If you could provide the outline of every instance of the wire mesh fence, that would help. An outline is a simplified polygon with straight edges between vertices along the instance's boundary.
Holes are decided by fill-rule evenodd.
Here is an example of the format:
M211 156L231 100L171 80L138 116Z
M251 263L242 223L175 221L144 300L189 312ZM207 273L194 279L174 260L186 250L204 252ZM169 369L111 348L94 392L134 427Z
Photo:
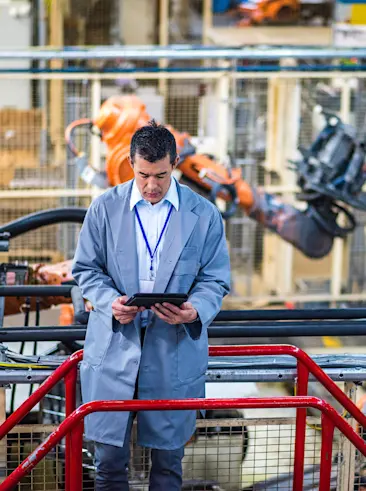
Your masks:
M102 102L110 97L133 94L142 100L149 115L158 121L171 125L180 132L187 132L198 155L208 155L225 167L230 162L241 170L243 178L253 187L261 186L268 192L282 197L285 201L300 207L304 205L296 200L296 175L288 170L288 159L295 157L297 145L308 146L324 125L324 121L317 111L317 106L341 115L354 125L360 135L364 133L364 79L355 73L339 78L332 74L307 77L296 74L277 75L236 72L235 65L228 65L227 72L216 71L218 64L211 60L203 73L183 72L194 68L194 63L170 62L175 71L170 75L138 72L141 67L150 64L148 60L134 63L125 73L101 73L98 80L98 63L93 74L68 77L64 74L38 77L28 74L16 76L24 83L24 91L28 93L29 86L35 86L32 98L28 99L28 109L12 103L8 107L2 98L0 112L0 224L42 208L70 206L88 206L92 198L104 190L97 190L86 180L78 163L67 147L64 134L66 126L76 120L97 117ZM317 262L294 250L291 257L282 251L284 243L248 217L241 207L226 224L234 278L231 299L243 303L255 302L258 297L269 296L271 302L284 295L305 296L319 292L330 295L335 268L332 253ZM21 260L54 262L72 257L79 227L72 225L50 226L11 241L11 255ZM363 215L360 211L357 215L358 226L345 242L343 253L343 283L338 296L344 293L366 295L360 272L363 268L362 258L365 253ZM106 169L106 147L87 125L75 131L74 141L78 151L86 154L89 165L103 173ZM126 64L124 60L114 60L112 69ZM2 81L12 82L12 75L1 74ZM350 91L344 89L345 80L349 85ZM155 71L158 62L150 62ZM203 191L190 183L195 190ZM46 101L42 91L48 94Z
M61 223L54 225L50 225L26 233L12 239L8 257L10 262L17 261L26 261L29 263L53 263L72 258L74 253L78 236L80 225L67 223ZM31 213L35 213L43 210L64 207L73 207L73 206L85 208L89 205L91 199L80 197L76 197L16 198L11 197L10 199L5 198L0 200L2 220L3 224L13 221Z
M295 421L293 417L267 418L219 417L219 411L217 419L205 420L198 420L196 432L186 446L182 465L183 471L183 491L228 491L271 490L292 491L295 436ZM7 475L57 427L53 425L19 425L12 430L3 446L1 464ZM18 486L17 491L60 491L65 489L65 447L62 441ZM354 467L354 477L348 477L354 484L353 490L362 491L364 462L358 455L351 462L345 451L346 442L337 432L334 437L331 482L331 490L346 491L344 473L347 467ZM319 417L308 417L306 433L304 489L318 490L320 463L321 429ZM150 450L136 445L136 425L134 425L131 438L131 455L129 467L129 481L131 491L148 490L150 466ZM94 448L92 442L84 442L83 453L83 490L95 490Z

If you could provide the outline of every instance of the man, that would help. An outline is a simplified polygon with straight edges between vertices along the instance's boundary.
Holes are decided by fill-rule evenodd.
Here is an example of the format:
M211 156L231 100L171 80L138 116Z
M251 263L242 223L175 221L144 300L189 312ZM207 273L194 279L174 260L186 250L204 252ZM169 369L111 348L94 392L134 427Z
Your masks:
M205 374L208 362L208 347L207 328L220 310L223 297L229 292L230 264L221 216L214 205L174 179L172 173L178 162L175 139L167 129L153 122L137 131L131 140L130 161L135 179L113 188L94 200L89 209L81 230L73 264L73 274L84 295L92 304L81 367L82 401L105 400L204 398ZM175 491L181 489L184 446L195 430L196 411L148 411L137 414L138 444L151 449L150 491ZM127 471L129 458L129 442L133 416L124 412L91 414L86 421L86 437L95 441L96 485L98 491L128 491ZM188 301L179 308L169 304L157 305L148 310L125 306L128 297L138 293L188 293Z

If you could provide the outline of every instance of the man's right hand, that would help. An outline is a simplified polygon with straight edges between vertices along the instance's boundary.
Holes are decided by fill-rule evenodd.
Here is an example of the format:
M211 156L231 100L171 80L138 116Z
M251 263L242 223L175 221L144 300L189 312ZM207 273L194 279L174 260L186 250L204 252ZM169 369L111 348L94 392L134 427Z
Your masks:
M128 299L127 295L116 298L112 304L112 311L113 315L116 319L116 320L122 324L127 324L133 321L136 316L138 312L142 312L146 309L144 307L124 306Z

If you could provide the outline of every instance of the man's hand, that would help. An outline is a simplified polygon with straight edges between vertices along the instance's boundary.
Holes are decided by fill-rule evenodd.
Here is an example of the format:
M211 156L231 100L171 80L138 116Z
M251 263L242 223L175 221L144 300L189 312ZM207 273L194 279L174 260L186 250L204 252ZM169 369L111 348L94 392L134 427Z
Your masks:
M179 307L173 305L169 303L157 304L153 307L151 309L159 318L167 323L172 325L188 323L192 322L196 320L198 316L198 314L196 310L190 302L185 302Z
M128 299L126 295L117 298L112 304L112 311L113 315L116 319L116 320L122 324L127 324L133 321L136 316L138 312L142 312L146 309L144 307L124 306Z

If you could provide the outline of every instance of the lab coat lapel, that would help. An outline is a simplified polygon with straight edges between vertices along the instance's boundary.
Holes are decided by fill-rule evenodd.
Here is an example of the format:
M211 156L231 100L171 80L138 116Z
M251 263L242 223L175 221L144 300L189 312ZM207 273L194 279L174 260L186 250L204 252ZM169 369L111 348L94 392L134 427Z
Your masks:
M130 297L131 296L139 291L139 281L138 266L137 247L135 223L135 212L130 210L130 199L132 183L129 190L126 194L122 206L122 218L119 222L119 228L117 236L117 260L123 284L125 288L125 294ZM120 213L120 211L115 212Z
M195 226L198 219L197 215L191 211L196 201L187 199L189 195L184 192L184 188L178 187L180 198L180 206L179 211L173 210L167 229L156 278L154 286L153 292L158 293L164 293L182 251L188 240Z

